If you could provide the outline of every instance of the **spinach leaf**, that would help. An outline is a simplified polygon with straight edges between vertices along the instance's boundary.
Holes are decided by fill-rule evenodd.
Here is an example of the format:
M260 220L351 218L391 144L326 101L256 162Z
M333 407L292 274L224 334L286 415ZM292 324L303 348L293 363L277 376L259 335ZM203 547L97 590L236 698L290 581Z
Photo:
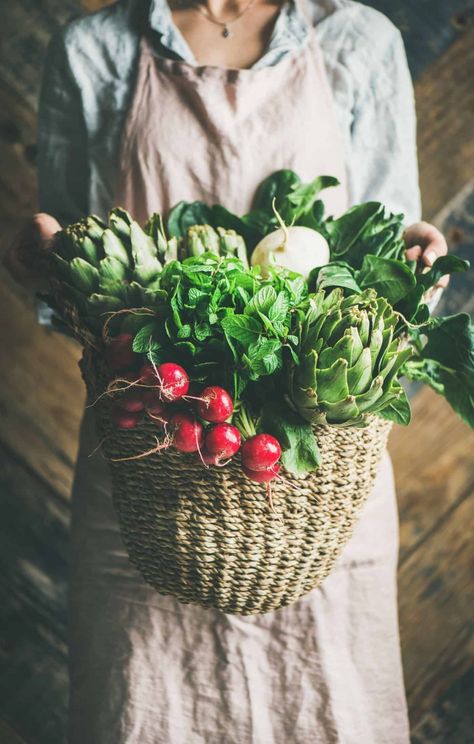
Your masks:
M261 424L263 430L271 434L277 438L282 448L282 455L281 460L284 467L294 474L303 474L319 467L321 460L320 453L313 428L283 403L266 407L263 412Z
M369 229L372 221L384 211L383 205L377 202L369 202L359 206L355 206L340 217L336 219L328 219L324 224L324 228L329 241L331 251L331 255L333 259L344 255L365 231Z
M273 173L262 182L258 188L253 203L253 208L257 210L261 210L271 215L273 214L272 202L275 197L277 210L280 211L285 198L293 189L301 184L301 179L294 171L287 169L281 169Z
M408 266L398 261L368 254L364 258L361 270L356 274L357 282L362 289L371 288L375 289L379 295L384 296L393 306L409 294L416 284L416 279Z
M210 207L202 201L188 202L180 201L170 210L167 220L167 232L172 237L181 238L185 237L188 228L194 225L212 224L212 211Z
M310 291L316 291L322 289L327 290L336 287L344 288L350 292L359 293L362 291L355 277L355 271L345 262L339 261L335 261L323 266L312 270L310 274L308 282Z
M469 270L470 265L469 261L464 260L453 254L437 257L429 272L417 274L417 282L425 291L430 288L436 285L443 275L458 272L465 272Z
M377 414L381 417L387 419L401 425L409 425L411 418L411 406L404 390L400 385L393 383L392 386L392 390L399 390L398 398L390 403Z
M406 363L403 368L403 373L410 379L425 382L445 397L457 414L470 426L474 429L474 330L466 313L442 318L431 318L429 322L422 330L427 339L426 343L421 349L418 357ZM418 348L420 341L420 332L413 335Z
M320 176L315 178L312 182L305 184L295 185L287 195L282 205L282 216L286 223L297 223L300 218L309 213L312 209L320 192L329 187L333 187L339 185L338 179L331 176Z
M474 331L467 312L442 318L432 318L428 327L422 331L427 337L427 343L422 352L422 358L431 359L436 361L447 368L468 373L474 374Z

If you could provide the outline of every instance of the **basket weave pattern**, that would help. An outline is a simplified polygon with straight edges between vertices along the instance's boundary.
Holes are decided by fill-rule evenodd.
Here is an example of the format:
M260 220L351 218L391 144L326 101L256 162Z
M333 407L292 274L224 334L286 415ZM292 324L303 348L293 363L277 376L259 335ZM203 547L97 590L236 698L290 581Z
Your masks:
M160 593L173 595L182 602L217 608L224 612L246 615L264 613L288 605L317 586L330 572L343 547L351 536L359 510L370 493L391 426L389 422L373 417L366 428L317 427L317 437L323 464L317 471L297 477L283 471L284 478L271 483L276 514L270 511L264 485L253 483L245 477L236 458L224 468L204 468L195 455L185 455L171 449L142 459L110 464L114 501L122 536L131 561L146 581ZM110 398L104 395L95 405L98 434L104 441L102 450L107 460L139 454L153 447L157 430L152 422L146 421L134 430L118 431L110 421ZM102 392L107 382L97 355L90 351L84 357L82 371L92 400Z

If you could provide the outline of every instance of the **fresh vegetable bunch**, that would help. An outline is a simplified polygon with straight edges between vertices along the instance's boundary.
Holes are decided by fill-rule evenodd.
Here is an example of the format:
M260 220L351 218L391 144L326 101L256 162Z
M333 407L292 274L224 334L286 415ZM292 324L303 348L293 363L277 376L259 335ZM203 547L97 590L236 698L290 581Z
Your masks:
M383 205L372 202L355 207L337 219L325 216L319 192L338 183L332 177L320 177L305 185L292 170L274 172L258 189L251 212L237 217L222 206L180 202L165 218L154 214L142 230L123 209L112 209L108 225L93 216L60 232L52 259L56 277L49 302L61 313L65 303L73 306L84 330L103 343L111 381L108 392L115 397L113 417L119 429L140 426L144 415L156 424L161 437L148 455L170 446L186 452L196 451L204 465L221 466L240 451L246 475L261 482L278 476L280 465L297 474L319 467L318 426L364 426L372 414L406 425L410 419L410 407L399 378L425 381L445 397L461 417L474 428L474 334L467 314L433 319L426 301L430 290L443 274L467 270L468 264L455 256L440 257L426 274L405 258L402 215L387 215Z

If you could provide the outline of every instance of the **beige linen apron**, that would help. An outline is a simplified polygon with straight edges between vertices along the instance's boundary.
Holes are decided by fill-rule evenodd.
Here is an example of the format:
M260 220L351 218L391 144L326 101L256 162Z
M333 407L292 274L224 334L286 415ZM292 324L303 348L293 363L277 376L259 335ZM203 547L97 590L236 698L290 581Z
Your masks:
M290 607L262 616L240 617L186 605L155 593L129 564L113 509L107 465L99 453L89 456L98 442L90 408L83 420L73 496L70 598L71 744L391 744L408 744L408 728L400 658L396 601L397 519L393 478L388 453L383 457L375 487L337 567L321 586ZM236 213L247 211L259 182L277 168L293 168L307 181L321 174L338 175L343 185L326 196L329 212L343 211L347 203L343 154L334 105L314 29L308 28L307 43L272 67L241 70L201 66L155 57L144 39L141 44L135 93L124 132L117 200L142 222L153 210L164 211L180 199L221 202Z

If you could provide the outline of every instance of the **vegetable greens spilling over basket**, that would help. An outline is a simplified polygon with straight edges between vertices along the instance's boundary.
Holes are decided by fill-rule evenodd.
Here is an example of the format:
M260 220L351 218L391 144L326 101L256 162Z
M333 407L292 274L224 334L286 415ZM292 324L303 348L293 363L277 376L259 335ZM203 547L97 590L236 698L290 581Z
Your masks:
M252 481L265 482L284 477L284 472L300 475L321 466L317 427L364 427L372 415L401 424L410 422L410 406L400 378L425 382L446 398L465 422L474 428L474 333L467 314L431 318L428 302L440 276L469 269L467 262L454 255L442 256L426 272L405 257L402 215L387 214L383 204L371 202L356 206L338 218L326 217L319 192L338 183L327 175L304 184L294 171L279 170L266 179L257 190L252 211L236 217L222 205L180 202L166 215L154 214L142 229L123 208L112 209L107 224L92 216L66 228L57 237L52 259L55 278L47 300L81 340L102 355L108 378L104 393L113 400L110 414L118 430L136 430L152 421L157 430L153 446L129 458L159 457L169 447L199 459L203 468L224 468L233 457L239 457L244 474Z

